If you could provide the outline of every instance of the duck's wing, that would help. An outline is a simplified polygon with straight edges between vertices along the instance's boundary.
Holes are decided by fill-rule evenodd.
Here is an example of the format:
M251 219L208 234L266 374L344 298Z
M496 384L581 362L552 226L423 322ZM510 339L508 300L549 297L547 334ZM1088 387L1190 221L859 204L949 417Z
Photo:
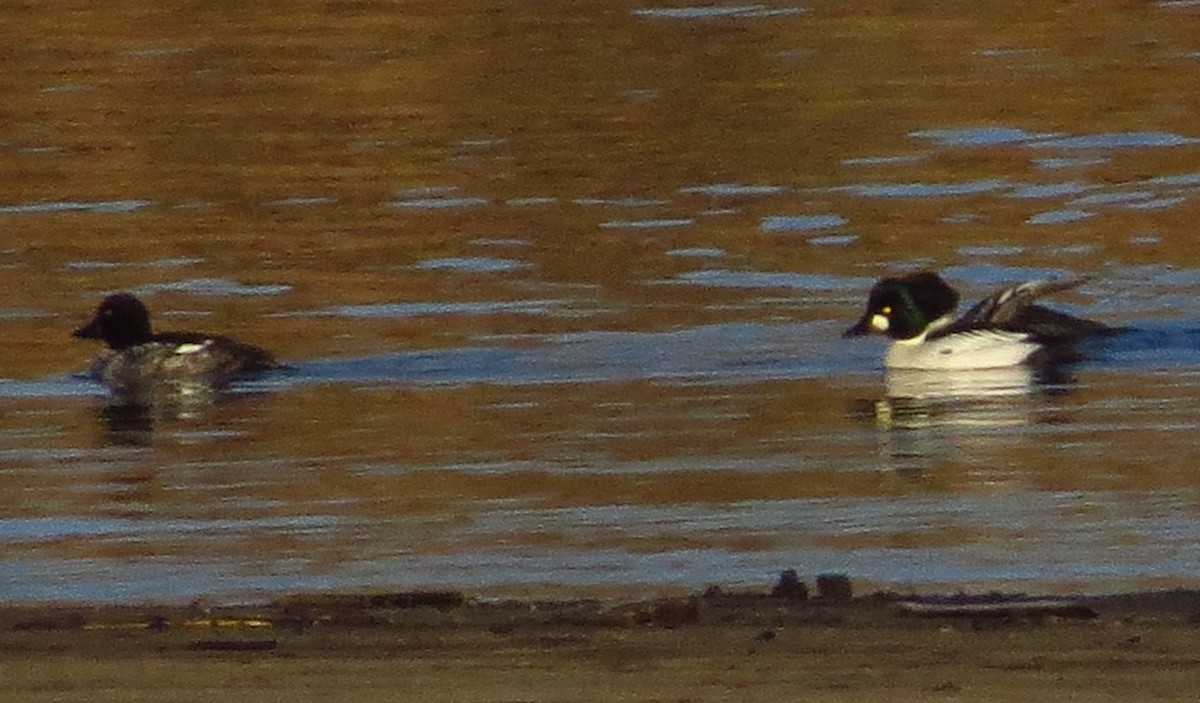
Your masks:
M219 375L234 378L242 375L275 369L281 366L271 353L262 348L235 340L225 336L191 332L167 332L154 335L152 341L178 345L196 345L194 351L205 351Z
M995 329L1020 332L1045 341L1068 341L1107 331L1107 326L1033 304L1038 298L1078 287L1090 279L1084 278L1056 280L1037 280L1007 287L982 300L955 321L937 331L936 336L986 329Z
M1036 299L1077 287L1089 280L1084 278L1057 280L1036 280L1007 287L982 300L956 321L972 327L988 326L995 327L1007 327L1017 323Z

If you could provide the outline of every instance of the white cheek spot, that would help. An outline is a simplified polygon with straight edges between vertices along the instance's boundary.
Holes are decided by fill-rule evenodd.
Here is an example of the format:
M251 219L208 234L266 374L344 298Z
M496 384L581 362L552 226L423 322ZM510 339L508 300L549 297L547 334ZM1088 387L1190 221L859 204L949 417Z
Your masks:
M877 314L872 316L870 323L871 327L876 331L882 333L887 331L889 327L889 318L881 314Z

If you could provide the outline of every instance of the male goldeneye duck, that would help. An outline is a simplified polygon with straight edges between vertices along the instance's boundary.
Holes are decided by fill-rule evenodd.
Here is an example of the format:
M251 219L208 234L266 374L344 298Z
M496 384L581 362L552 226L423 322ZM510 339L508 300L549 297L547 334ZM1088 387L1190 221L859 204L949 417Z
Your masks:
M1074 345L1088 337L1110 333L1113 328L1033 304L1036 298L1080 286L1085 279L1033 281L1004 288L983 300L957 319L953 317L960 295L934 272L921 272L898 277L883 278L872 287L864 316L842 336L849 337L874 333L886 335L893 340L884 358L885 368L939 370L1001 368L1022 364L1063 361L1075 358Z
M224 337L194 332L152 332L148 311L141 301L130 293L117 293L104 299L89 322L72 333L74 337L104 341L109 348L94 360L90 372L120 397L138 400L165 394L195 395L222 389L234 381L280 366L270 353L260 348Z

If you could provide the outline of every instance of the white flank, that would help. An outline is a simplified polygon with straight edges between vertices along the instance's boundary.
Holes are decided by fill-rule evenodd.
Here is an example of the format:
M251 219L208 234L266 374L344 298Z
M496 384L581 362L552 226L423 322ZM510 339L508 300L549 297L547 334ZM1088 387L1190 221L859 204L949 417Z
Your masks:
M1038 347L1025 334L998 330L982 330L954 334L926 342L927 332L912 339L892 342L885 356L884 365L890 369L954 370L1000 368L1019 365L1025 362Z

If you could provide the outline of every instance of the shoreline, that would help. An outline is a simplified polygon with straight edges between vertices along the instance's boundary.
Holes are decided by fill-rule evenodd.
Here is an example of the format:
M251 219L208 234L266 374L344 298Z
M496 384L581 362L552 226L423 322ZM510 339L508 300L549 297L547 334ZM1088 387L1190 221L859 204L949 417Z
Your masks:
M772 589L709 590L696 594L635 599L475 599L457 591L297 594L263 605L0 606L0 674L10 687L6 700L159 700L166 690L177 700L228 701L229 697L304 698L319 691L323 701L382 701L405 697L426 701L795 700L833 701L974 699L1004 701L1053 701L1068 693L1084 700L1192 700L1200 672L1200 590L1171 589L1076 597L1003 594L901 596L880 592L857 596L834 589L811 595L786 588L786 577Z
M696 597L717 593L763 596L770 594L772 588L752 585L644 586L636 584L575 587L548 584L529 587L521 586L476 589L435 586L396 589L371 586L322 589L300 589L237 595L226 593L176 597L80 598L10 598L0 601L0 613L16 609L58 609L155 608L178 609L270 608L280 603L308 598L319 600L325 598L418 597L429 594L455 594L464 603L483 605L514 602L560 603L573 602L633 602ZM871 598L894 601L931 600L1043 599L1097 601L1150 598L1157 594L1200 594L1200 583L1170 581L1161 585L1092 584L1090 588L1080 584L993 584L963 584L895 585L854 579L851 586L854 599ZM806 583L813 603L821 601L821 594L811 580Z

